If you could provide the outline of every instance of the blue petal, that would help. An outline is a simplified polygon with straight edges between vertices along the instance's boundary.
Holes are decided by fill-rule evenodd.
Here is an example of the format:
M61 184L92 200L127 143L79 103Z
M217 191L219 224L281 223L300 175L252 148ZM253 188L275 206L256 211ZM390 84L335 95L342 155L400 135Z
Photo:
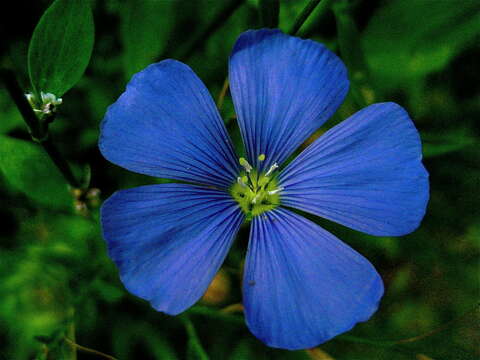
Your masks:
M235 45L230 59L229 68L230 87L239 123L249 160L258 168L263 169L270 167L274 162L281 164L291 153L333 114L342 102L348 90L348 82L345 67L339 58L320 43L289 36L277 30L265 30L247 31L240 36ZM260 154L266 154L266 160L259 163L258 158Z
M165 60L148 67L134 76L128 85L126 90L114 104L110 106L102 123L99 146L102 153L108 160L129 170L148 175L224 187L228 187L237 175L238 166L228 134L211 97L203 83L186 64L172 60Z
M279 208L253 219L243 284L244 301L247 324L252 333L269 346L294 350L314 347L352 328L357 322L366 321L377 310L379 301L383 293L383 283L375 269L366 259L335 237L312 222L287 210Z
M352 228L369 234L383 236L400 236L415 230L424 216L429 196L428 174L421 162L422 156L419 134L405 110L395 103L378 103L370 106L358 112L323 135L287 166L280 176L280 184L286 188L282 193L281 201L283 205L293 207L337 222Z
M122 282L131 293L149 301L155 309L170 314L178 314L194 304L203 294L223 262L228 251L243 220L243 216L238 206L227 193L216 190L183 184L160 184L162 185L145 186L117 192L105 202L102 208L101 217L104 237L108 245L109 254L119 268Z

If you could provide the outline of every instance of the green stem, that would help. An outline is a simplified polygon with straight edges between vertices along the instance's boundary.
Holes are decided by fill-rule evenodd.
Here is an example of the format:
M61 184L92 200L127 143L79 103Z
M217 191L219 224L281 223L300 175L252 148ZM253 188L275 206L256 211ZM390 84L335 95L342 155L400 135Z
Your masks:
M40 142L40 146L41 145L62 174L71 187L76 188L80 188L80 184L75 177L70 167L57 148L52 141L50 136L44 140Z
M75 331L75 309L71 306L68 311L68 315L70 319L70 321L67 328L67 333L66 335L70 342L69 344L71 345L71 343L75 343L76 334ZM70 346L70 360L77 360L77 348L73 346Z
M318 5L321 5L318 11L322 14L328 9L332 1L333 0L310 0L308 4L305 7L297 18L294 24L289 32L290 35L296 35L309 17L313 12Z
M190 58L195 52L203 47L206 43L207 39L221 27L230 17L246 0L231 0L228 4L216 14L214 18L208 26L194 38L190 45L183 53L179 58L186 60Z
M69 165L54 144L49 136L47 127L42 125L41 121L38 119L26 98L24 93L18 83L12 71L6 70L0 70L0 77L3 81L9 94L16 105L23 118L26 123L32 138L32 139L40 144L49 156L57 168L62 174L70 186L74 188L79 188L80 184L76 179Z
M209 358L202 345L201 344L195 329L191 320L185 315L182 316L180 316L180 318L183 322L189 339L189 344L191 348L195 353L196 354L198 359L203 360L208 360Z
M32 138L39 139L45 136L41 128L40 123L38 119L27 100L24 93L18 84L18 83L13 72L9 70L0 69L0 77L4 83L9 94L16 105L23 118L27 125Z

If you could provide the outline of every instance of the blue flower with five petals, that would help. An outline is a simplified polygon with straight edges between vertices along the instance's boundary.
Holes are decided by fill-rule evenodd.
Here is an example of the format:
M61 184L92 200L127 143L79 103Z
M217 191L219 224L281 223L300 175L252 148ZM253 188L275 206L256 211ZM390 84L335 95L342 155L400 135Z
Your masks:
M205 86L187 65L174 60L167 60L151 65L134 76L121 96L108 110L101 126L100 151L110 161L134 172L184 182L145 186L116 192L102 205L101 220L109 254L119 268L121 280L130 292L149 301L155 309L170 314L179 314L194 304L203 294L222 264L242 223L251 221L250 236L244 271L243 294L246 322L251 332L269 346L290 349L310 348L352 328L357 322L366 321L376 310L384 290L380 276L365 258L318 225L292 211L296 209L328 219L364 233L381 236L400 236L416 229L424 215L429 196L428 174L421 162L421 144L418 132L405 110L393 103L378 103L365 108L323 134L286 166L282 166L292 153L337 110L347 93L349 84L345 67L338 57L321 44L285 35L280 30L262 30L244 32L236 42L229 61L230 87L247 158L238 160L223 122Z

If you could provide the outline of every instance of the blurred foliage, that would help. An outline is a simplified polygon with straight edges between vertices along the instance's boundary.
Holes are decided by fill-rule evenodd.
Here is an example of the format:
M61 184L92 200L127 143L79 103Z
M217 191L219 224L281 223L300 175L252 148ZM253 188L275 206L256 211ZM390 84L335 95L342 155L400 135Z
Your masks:
M121 38L123 49L123 58L125 78L128 81L133 74L141 70L153 62L165 48L170 35L170 30L172 27L172 13L173 7L171 2L167 1L143 1L129 0L122 6L121 23Z
M69 194L68 186L38 145L29 141L29 134L19 113L4 88L0 87L0 193L2 226L0 244L0 359L102 359L99 351L119 359L336 359L341 360L476 359L480 356L478 323L480 226L480 160L478 155L480 106L480 6L477 0L364 0L321 1L300 29L299 35L323 42L346 61L353 87L345 103L326 127L333 125L373 101L396 101L407 109L414 120L424 142L424 154L431 181L431 200L423 224L416 232L401 238L374 238L319 219L314 219L367 257L376 267L386 282L386 294L375 317L314 350L290 352L267 348L247 331L239 306L226 306L241 302L240 282L248 232L243 228L221 273L204 299L185 314L174 318L154 311L147 303L127 293L119 281L117 271L108 257L98 223L98 207L87 192ZM120 95L131 75L152 62L169 57L186 62L197 72L215 97L219 95L227 75L227 58L236 38L243 31L279 21L279 27L288 33L309 0L279 0L280 14L275 14L276 1L244 0L144 0L96 0L91 2L95 27L95 43L89 65L80 81L63 96L63 102L50 129L58 148L78 173L89 163L91 170L91 187L101 189L103 200L115 190L154 182L150 178L125 171L103 160L97 149L98 126L108 105ZM25 92L32 90L27 69L39 67L51 78L68 78L54 88L61 94L77 82L89 57L91 43L87 1L57 1L57 6L79 6L75 17L50 9L38 26L57 30L58 38L35 35L31 45L34 50L67 38L69 51L44 58L28 48L36 25L52 2L18 0L0 15L0 66L14 71ZM221 111L240 153L242 146L228 92ZM37 92L47 86L35 70L32 75ZM79 202L90 209L77 214Z
M36 145L31 142L0 135L0 153L9 155L0 157L0 170L13 189L23 192L31 198L39 203L52 208L60 208L69 209L70 196L64 179L52 163L46 154Z

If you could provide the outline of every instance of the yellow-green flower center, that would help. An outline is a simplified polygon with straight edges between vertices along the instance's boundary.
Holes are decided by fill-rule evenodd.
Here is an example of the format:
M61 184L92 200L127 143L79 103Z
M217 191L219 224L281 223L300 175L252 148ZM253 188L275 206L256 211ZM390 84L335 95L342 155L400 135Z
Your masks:
M246 169L240 175L235 183L231 186L230 191L231 195L238 203L241 209L246 215L247 220L251 220L252 217L257 216L265 212L276 208L280 203L280 192L282 189L278 185L274 171L278 167L275 163L267 172L259 173L254 169L250 165L244 158L240 158L240 164ZM259 155L259 160L262 161L265 159L265 154Z

